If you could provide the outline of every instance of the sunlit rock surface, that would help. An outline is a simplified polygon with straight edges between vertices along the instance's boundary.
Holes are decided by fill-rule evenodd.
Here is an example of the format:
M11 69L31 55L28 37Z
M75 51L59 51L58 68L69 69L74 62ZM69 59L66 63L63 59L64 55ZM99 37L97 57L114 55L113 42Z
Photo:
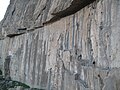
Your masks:
M13 80L29 85L32 88L36 88L40 90L120 90L120 29L120 16L119 18L120 12L120 0L90 0L92 1L86 0L11 0L11 1L4 18L0 25L0 68L3 72L4 76L9 76ZM13 89L11 89L14 90L25 90L21 87ZM11 58L8 62L6 59L9 55ZM6 66L6 64L8 68L6 71Z

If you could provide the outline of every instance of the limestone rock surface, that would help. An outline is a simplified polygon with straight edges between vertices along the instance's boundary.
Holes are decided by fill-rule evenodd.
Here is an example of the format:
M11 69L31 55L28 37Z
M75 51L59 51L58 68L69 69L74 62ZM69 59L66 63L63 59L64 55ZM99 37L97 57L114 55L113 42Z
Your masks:
M120 29L120 16L119 18L120 12L120 0L59 0L11 0L7 10L4 18L0 24L0 70L3 71L5 78L9 77L13 80L21 82L26 84L35 89L41 90L120 90ZM10 90L25 90L21 87L12 89ZM11 57L9 60L5 59L9 56Z

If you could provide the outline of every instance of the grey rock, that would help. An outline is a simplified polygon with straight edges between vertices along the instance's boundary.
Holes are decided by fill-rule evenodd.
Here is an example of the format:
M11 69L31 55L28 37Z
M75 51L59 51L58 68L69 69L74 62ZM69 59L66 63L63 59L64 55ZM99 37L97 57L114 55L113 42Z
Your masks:
M3 76L0 76L3 80L4 77L9 77L8 79L26 84L31 87L28 90L34 89L55 90L120 90L120 55L120 32L119 28L120 18L119 16L120 12L119 7L120 9L120 0L59 0L11 0L7 10L4 19L0 23L0 71L2 71ZM15 90L22 90L25 88L19 87L12 89ZM11 54L11 60L9 61L5 58ZM77 72L78 76L74 77Z

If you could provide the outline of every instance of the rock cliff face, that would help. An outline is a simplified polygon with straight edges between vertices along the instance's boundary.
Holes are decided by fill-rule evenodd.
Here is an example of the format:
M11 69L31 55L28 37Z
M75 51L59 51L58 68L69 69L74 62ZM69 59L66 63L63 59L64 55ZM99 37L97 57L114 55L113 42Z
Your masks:
M40 90L120 90L120 24L119 26L120 20L120 0L11 0L7 10L4 18L0 24L0 69L4 74L5 78L11 78L11 79L28 85L32 88L36 88ZM21 87L13 89L11 90L25 90ZM9 60L5 59L9 56L10 58Z

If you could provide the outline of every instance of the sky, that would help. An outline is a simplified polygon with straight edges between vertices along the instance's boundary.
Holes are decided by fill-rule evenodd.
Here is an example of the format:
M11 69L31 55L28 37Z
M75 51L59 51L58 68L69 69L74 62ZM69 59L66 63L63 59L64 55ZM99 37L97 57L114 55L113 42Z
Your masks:
M0 22L2 20L5 14L7 8L9 4L9 1L11 0L0 0Z

